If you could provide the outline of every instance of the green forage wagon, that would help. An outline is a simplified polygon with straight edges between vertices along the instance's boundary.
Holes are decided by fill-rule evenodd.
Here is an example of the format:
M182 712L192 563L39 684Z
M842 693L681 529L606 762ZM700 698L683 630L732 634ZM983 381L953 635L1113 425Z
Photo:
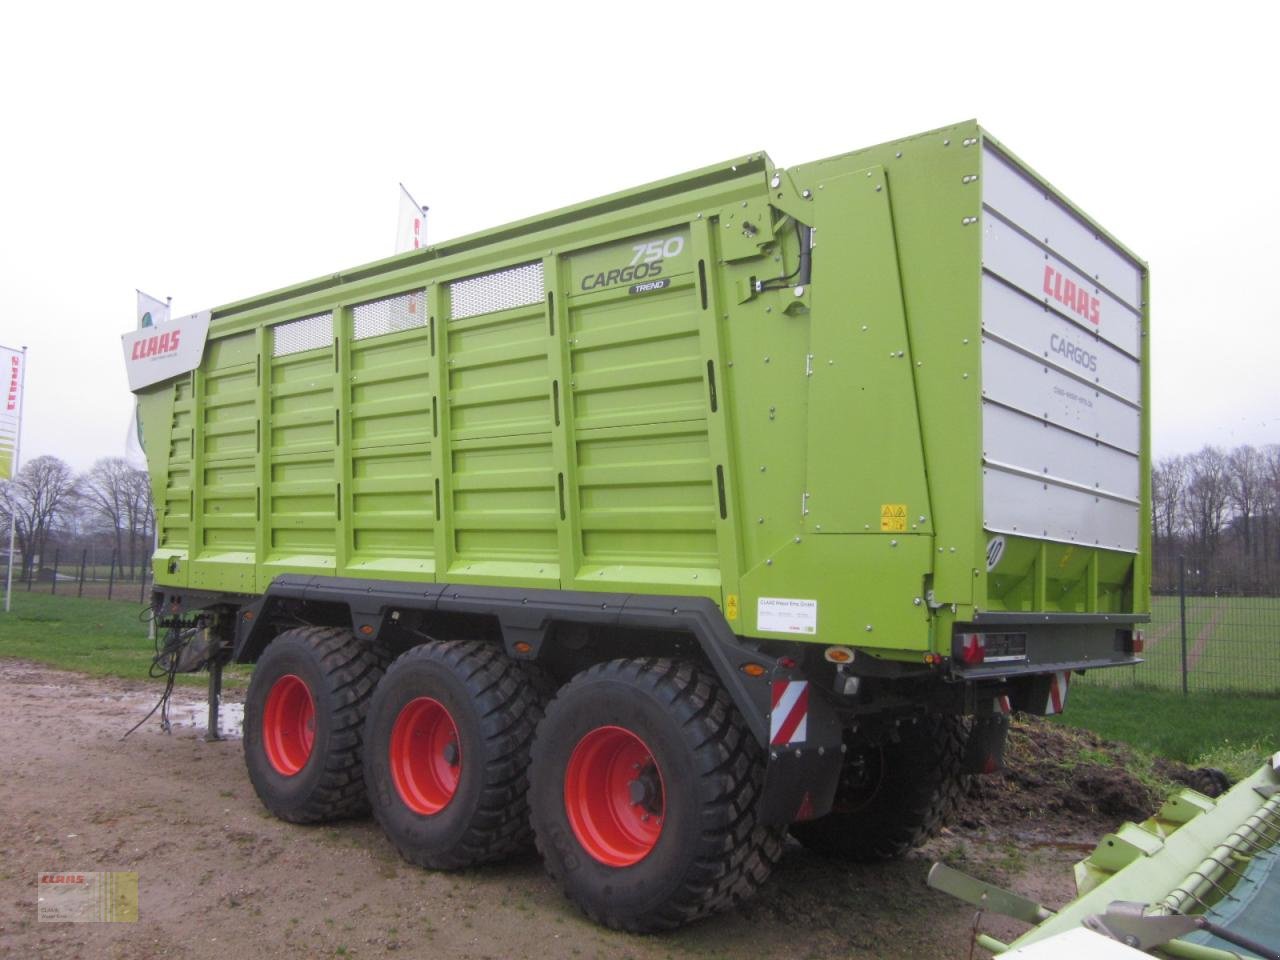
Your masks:
M257 663L246 701L244 745L249 776L267 808L302 823L371 812L408 861L443 870L500 859L536 841L551 876L592 919L631 931L668 928L734 904L765 882L789 831L807 846L856 859L894 857L930 834L955 798L962 775L998 765L1009 711L1060 711L1073 672L1137 662L1150 601L1148 282L1146 265L972 121L882 145L782 170L762 152L173 321L167 331L125 335L125 357L141 413L158 517L154 609L163 629L208 648L208 664Z

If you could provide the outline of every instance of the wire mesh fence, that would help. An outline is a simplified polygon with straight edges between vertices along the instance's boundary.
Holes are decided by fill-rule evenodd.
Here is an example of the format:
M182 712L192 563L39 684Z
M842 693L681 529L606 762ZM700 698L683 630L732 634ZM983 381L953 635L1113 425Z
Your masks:
M152 581L149 564L144 562L133 567L121 562L119 555L113 551L107 563L96 557L96 562L90 562L90 554L87 550L69 557L56 552L49 562L23 566L15 559L12 584L13 591L37 592L74 598L83 597L145 603L149 597ZM6 557L0 556L0 590L8 578Z
M1232 693L1280 696L1280 597L1230 594L1221 589L1212 564L1196 557L1157 557L1153 572L1152 622L1145 628L1144 662L1138 666L1095 671L1089 674L1090 681L1105 686L1142 686L1189 692Z

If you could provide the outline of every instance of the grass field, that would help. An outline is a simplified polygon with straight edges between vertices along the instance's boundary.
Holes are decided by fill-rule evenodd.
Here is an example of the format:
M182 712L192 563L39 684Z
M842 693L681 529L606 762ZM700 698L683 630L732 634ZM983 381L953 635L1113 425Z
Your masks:
M137 603L56 596L15 590L12 596L12 609L8 614L0 613L0 658L13 657L88 674L146 680L154 651L146 622L140 618L146 607ZM231 688L247 684L250 668L232 665L224 672L224 687ZM189 685L207 684L207 674L179 675L178 682Z
M1255 770L1266 756L1280 749L1280 697L1249 697L1199 693L1184 697L1180 692L1144 689L1110 689L1073 683L1065 712L1054 718L1054 722L1089 730L1106 739L1128 743L1143 753L1152 754L1196 766L1216 766L1239 778Z
M1187 645L1188 685L1191 690L1280 695L1280 598L1232 597L1187 597ZM1181 633L1178 597L1154 597L1152 622L1146 628L1145 664L1132 668L1097 671L1089 675L1091 683L1106 686L1142 686L1168 690L1181 690Z

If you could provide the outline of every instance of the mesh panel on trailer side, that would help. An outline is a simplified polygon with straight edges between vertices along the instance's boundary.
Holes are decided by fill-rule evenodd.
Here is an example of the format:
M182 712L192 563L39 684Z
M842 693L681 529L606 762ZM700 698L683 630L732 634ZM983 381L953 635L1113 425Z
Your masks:
M535 262L449 283L450 319L457 320L541 302L545 294L543 262Z
M332 345L333 334L333 314L329 312L279 324L272 328L273 345L272 350L273 357L277 358Z
M353 308L353 339L357 341L414 328L426 326L425 291L416 291L358 305Z

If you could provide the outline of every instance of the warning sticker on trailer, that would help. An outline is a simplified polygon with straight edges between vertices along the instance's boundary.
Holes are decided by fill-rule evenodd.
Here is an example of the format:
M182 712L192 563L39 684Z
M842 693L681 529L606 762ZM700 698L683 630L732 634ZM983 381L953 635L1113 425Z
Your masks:
M880 518L880 528L882 532L905 532L907 528L907 508L905 504L882 504Z
M816 634L818 607L818 601L810 599L780 598L760 597L757 603L757 629L762 632L769 632L799 634Z

